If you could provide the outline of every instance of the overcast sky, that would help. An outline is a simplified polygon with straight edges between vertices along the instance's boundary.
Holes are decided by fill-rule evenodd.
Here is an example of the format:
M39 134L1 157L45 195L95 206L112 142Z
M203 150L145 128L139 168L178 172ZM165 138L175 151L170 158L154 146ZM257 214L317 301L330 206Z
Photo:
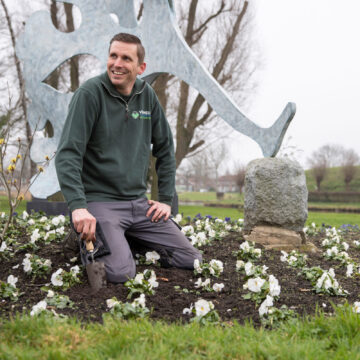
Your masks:
M360 84L360 0L255 0L256 12L256 36L264 60L263 69L258 73L260 85L258 91L246 113L251 120L264 127L270 126L280 114L288 101L296 102L297 112L288 130L287 137L291 136L289 143L302 151L298 159L302 165L306 166L306 159L315 150L327 143L340 144L347 148L353 148L360 156L360 128L359 124ZM232 151L233 156L244 162L263 156L257 144L241 135L238 138L238 151ZM232 140L234 150L236 141ZM233 133L232 138L237 137Z

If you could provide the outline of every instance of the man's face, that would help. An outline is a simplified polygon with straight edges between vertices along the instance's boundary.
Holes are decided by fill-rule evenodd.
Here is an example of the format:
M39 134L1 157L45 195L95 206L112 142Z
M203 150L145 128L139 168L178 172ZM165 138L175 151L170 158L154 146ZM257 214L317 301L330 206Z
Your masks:
M111 45L107 65L107 72L111 82L119 92L125 95L129 95L131 92L135 82L137 75L141 75L145 71L146 63L138 64L137 48L136 44L120 42L121 41L114 41Z

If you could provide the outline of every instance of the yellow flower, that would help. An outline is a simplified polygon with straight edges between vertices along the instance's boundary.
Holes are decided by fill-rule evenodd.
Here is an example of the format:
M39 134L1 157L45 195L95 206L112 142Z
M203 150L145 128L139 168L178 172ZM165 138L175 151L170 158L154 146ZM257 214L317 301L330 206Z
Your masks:
M19 153L17 156L17 159L21 159L21 155Z
M43 172L44 170L45 169L41 166L38 166L38 170L39 172Z
M20 201L24 200L24 194L21 193L18 197L17 199Z
M12 158L11 161L11 163L15 164L17 160L17 158Z
M0 144L1 146L4 142L4 138L0 138Z
M13 172L15 169L15 165L11 164L10 164L7 169L9 172Z
M46 155L45 158L46 161L49 161L50 159L48 155Z

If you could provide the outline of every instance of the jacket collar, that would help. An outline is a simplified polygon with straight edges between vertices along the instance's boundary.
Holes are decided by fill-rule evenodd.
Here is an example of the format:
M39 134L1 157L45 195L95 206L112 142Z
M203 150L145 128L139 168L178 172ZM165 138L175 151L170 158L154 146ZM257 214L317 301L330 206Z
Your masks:
M108 75L106 71L104 73L100 75L101 82L102 84L112 96L117 97L121 97L122 94L117 91L115 87L110 80ZM141 93L144 89L146 85L145 81L142 80L138 78L137 77L131 94L132 95L133 95L137 93Z

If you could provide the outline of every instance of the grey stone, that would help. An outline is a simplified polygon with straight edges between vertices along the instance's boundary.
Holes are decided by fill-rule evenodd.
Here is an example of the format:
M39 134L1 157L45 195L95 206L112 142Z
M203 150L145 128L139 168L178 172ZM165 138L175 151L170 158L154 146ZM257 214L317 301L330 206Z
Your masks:
M295 231L302 232L307 216L307 201L308 193L306 185L306 180L304 171L298 162L287 159L273 158L264 158L251 161L246 169L245 182L244 221L244 231L249 233L255 226L262 225L273 226Z

